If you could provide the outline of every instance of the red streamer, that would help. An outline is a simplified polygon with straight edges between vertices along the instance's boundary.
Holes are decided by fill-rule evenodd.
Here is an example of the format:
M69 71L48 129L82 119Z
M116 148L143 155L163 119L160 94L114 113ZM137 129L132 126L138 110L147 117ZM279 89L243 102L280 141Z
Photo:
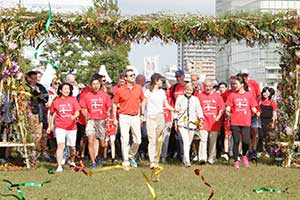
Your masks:
M210 188L210 197L209 195L208 200L212 199L215 193L215 189L205 180L204 176L200 175L200 169L195 169L194 171L196 176L199 176L201 180L202 180L204 184Z
M78 156L77 159L79 160L79 164L81 165L78 166L70 165L70 169L71 169L76 172L82 172L87 176L88 176L88 172L86 171L85 166L81 158Z

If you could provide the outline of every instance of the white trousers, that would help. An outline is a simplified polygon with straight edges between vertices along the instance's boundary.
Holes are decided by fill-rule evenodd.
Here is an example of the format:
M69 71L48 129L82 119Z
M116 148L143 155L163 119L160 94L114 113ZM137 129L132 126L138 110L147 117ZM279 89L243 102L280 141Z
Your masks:
M204 130L200 130L199 133L200 140L198 153L198 157L199 161L205 161L206 163L207 159L207 149L208 135L208 131Z
M139 115L133 116L121 114L120 113L119 119L119 123L121 135L121 141L122 151L123 161L129 161L129 159L133 159L135 156L138 150L139 146L141 142L141 124ZM129 131L131 127L132 133L133 142L130 148L129 144Z
M185 128L181 127L179 127L179 132L181 135L183 142L183 155L184 153L183 160L184 164L186 165L190 164L190 155L189 155L191 144L193 140L194 134L197 132L193 130L189 130Z

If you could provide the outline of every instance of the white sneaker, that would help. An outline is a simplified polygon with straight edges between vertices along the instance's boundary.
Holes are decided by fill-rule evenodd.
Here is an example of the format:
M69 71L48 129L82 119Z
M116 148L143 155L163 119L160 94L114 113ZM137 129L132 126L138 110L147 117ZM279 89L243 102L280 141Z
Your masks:
M150 167L150 169L154 169L155 167L155 163L153 162L151 162Z
M186 163L188 164L185 164L186 169L187 168L191 167L191 163Z
M58 166L56 170L56 172L63 172L63 170L62 166Z
M226 160L227 161L229 161L229 157L228 154L222 154L221 157L222 158Z
M213 163L214 165L214 160L208 159L208 161L207 162L212 165Z
M65 165L66 161L66 159L64 157L61 162L62 165Z
M198 156L195 156L192 161L198 161Z
M69 166L76 166L76 164L74 162L68 161Z
M122 164L122 166L125 168L122 168L126 171L129 171L130 165L131 164L127 161L123 161Z

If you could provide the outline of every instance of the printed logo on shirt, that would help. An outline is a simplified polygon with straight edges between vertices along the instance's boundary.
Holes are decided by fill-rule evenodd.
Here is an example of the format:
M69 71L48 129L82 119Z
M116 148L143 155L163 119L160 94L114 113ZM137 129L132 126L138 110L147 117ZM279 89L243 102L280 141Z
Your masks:
M59 112L62 118L69 117L72 115L72 109L73 111L71 104L67 103L68 104L63 104L59 105Z
M91 112L100 112L100 114L102 114L103 100L102 98L93 98L95 99L90 99L91 103Z
M235 98L236 104L236 111L240 112L244 112L245 116L247 113L247 109L249 106L247 98L237 98L236 100Z
M202 101L204 113L207 115L216 115L217 108L216 103L217 102L213 99L211 100L204 100Z

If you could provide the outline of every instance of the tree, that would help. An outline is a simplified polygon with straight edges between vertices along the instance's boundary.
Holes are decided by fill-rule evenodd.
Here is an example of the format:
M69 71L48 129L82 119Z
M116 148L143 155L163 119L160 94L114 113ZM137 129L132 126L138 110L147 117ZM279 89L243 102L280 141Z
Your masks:
M115 46L101 43L101 41L95 43L90 37L85 38L81 37L79 38L71 38L67 40L56 39L46 43L44 50L45 53L41 55L42 59L41 64L45 66L47 63L58 64L57 71L62 80L69 73L77 72L77 82L79 82L87 84L92 74L98 73L100 66L105 65L109 75L115 81L119 73L123 71L129 63L128 57L128 53L131 47L127 44ZM91 18L114 17L119 15L117 6L110 1L102 0L94 0L94 6L87 11L87 16Z

